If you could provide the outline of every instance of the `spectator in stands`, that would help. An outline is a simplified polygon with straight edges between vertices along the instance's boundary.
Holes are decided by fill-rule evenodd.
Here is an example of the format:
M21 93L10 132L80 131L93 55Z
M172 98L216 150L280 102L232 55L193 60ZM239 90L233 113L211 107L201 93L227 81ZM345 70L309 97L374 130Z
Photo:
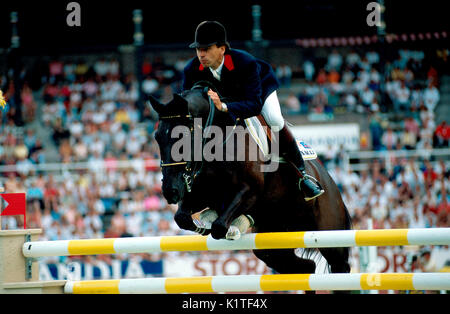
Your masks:
M308 82L309 82L313 81L315 73L315 67L312 61L310 60L306 60L303 64L303 70L305 78Z
M58 59L55 59L49 63L49 75L50 73L49 82L52 84L58 84L64 77L64 65L62 61Z
M358 102L358 100L355 94L351 92L349 92L345 94L343 98L343 104L347 107L347 111L352 112L355 110Z
M418 111L423 102L423 93L418 84L416 84L415 86L414 84L411 94L410 103L411 111Z
M158 81L151 77L152 76L148 76L143 80L142 85L142 89L143 91L147 96L155 94L158 90L159 89L159 85Z
M328 103L327 97L325 92L322 88L313 98L311 102L312 108L312 110L316 113L323 113L325 109L325 107Z
M94 70L99 77L100 75L100 79L105 79L107 75L110 71L110 66L104 57L101 57L94 65Z
M366 109L370 109L375 100L376 95L374 91L368 88L370 87L366 86L362 92L361 91L360 96L362 103L366 108Z
M371 68L369 76L369 81L370 83L375 85L376 89L378 89L378 85L380 84L381 79L381 75L375 67L371 67Z
M345 84L351 84L355 78L355 75L348 65L347 64L342 74L342 82Z
M329 94L327 98L327 102L330 107L331 105L331 108L336 108L340 103L340 99L338 94L334 90L330 90Z
M379 63L380 59L379 53L374 50L368 50L365 56L370 65L375 65Z
M438 90L433 82L430 82L427 87L423 93L423 100L425 105L430 112L434 112L434 110L439 101L440 97L440 94Z
M107 73L111 75L113 79L118 79L120 74L120 64L117 58L111 58L108 65L108 71Z
M363 77L362 76L358 76L356 80L352 83L352 87L353 91L359 94L367 87L367 83L365 82Z
M382 135L382 143L387 150L393 150L396 148L398 140L398 137L391 127L388 127L386 132Z
M28 123L33 121L34 120L37 106L31 89L28 84L29 83L25 83L23 87L22 86L21 97L22 105L24 109L24 112L23 112L25 120Z
M67 62L65 62L63 69L64 80L69 83L73 83L76 79L76 77L75 70L76 66L73 62L69 61Z
M299 113L301 108L301 104L297 96L292 92L290 92L288 97L287 98L284 102L284 106L285 105L283 109L285 110L287 114L297 114Z
M427 78L428 82L434 85L437 85L438 83L438 73L434 66L431 65L428 70L427 74Z
M404 129L401 136L401 141L404 148L409 149L411 150L416 148L417 140L418 139L420 130L417 121L412 117L408 117L404 119L403 125Z
M62 119L58 117L57 119L56 117L55 123L53 126L53 133L52 137L55 143L55 145L59 147L59 144L60 146L62 140L67 139L70 137L70 132L64 127L62 123Z
M318 74L316 78L316 82L319 86L323 85L328 82L327 74L325 70L326 69L320 68Z
M403 80L399 89L396 89L394 93L394 111L398 113L402 111L408 110L410 107L409 103L410 91L408 87L406 85L405 81Z
M86 82L85 81L82 85L82 91L83 91L85 96L88 97L95 97L97 94L98 90L98 86L93 77L89 77Z
M446 122L444 119L436 128L434 134L434 142L433 147L440 148L445 148L449 147L450 131L450 127Z
M76 76L76 80L77 78L78 80L84 77L87 73L89 69L89 67L85 61L86 60L80 59L77 63L74 72Z
M328 74L328 79L327 77L328 83L329 83L333 85L338 84L340 81L340 75L338 71L334 69L331 69Z
M361 59L357 52L356 51L352 49L349 54L346 55L345 61L350 70L355 71L357 70Z
M340 73L343 62L343 58L341 54L339 53L337 49L333 49L331 53L328 56L327 63L325 69L328 71L336 70L335 71Z
M282 64L276 68L276 75L279 80L281 86L286 87L290 87L292 78L292 71L291 67L287 64Z

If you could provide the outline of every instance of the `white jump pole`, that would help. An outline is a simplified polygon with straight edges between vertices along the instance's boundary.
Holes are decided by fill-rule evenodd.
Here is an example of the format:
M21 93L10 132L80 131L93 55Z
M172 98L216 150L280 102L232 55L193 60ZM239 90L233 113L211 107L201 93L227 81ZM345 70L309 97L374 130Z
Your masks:
M364 274L292 274L270 275L248 275L195 277L179 278L156 278L80 281L68 281L63 292L73 294L151 294L231 292L280 291L311 290L433 290L450 290L450 273L366 273Z
M296 248L348 247L361 246L435 245L450 245L450 228L424 228L422 229L393 229L324 231L289 232L244 234L239 240L216 240L209 236L191 235L183 236L144 237L72 240L27 242L23 244L22 251L25 257L62 256L131 253L152 253L172 251L199 251L232 250L271 249Z

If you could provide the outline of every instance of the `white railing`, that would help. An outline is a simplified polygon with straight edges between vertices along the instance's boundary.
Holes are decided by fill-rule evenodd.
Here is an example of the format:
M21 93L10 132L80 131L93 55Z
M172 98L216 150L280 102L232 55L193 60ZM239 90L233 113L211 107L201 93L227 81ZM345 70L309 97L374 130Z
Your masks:
M128 160L119 160L112 162L101 160L97 160L85 162L63 163L53 163L31 164L17 164L0 166L0 173L10 172L35 171L58 171L62 172L67 171L77 171L81 170L102 171L110 169L123 169L132 168L137 170L141 170L147 167L159 167L160 163L159 159L152 159L148 160L140 159L132 159Z
M132 159L128 160L119 160L112 162L101 160L94 160L85 162L63 163L24 164L5 165L0 167L0 174L8 172L50 171L61 172L71 171L88 170L96 172L105 171L109 169L125 169L129 168L137 170L142 170L147 167L159 167L160 163L160 159L151 159L147 160L141 159ZM450 163L450 148L443 149L421 150L406 150L384 151L350 151L344 153L343 163L345 170L349 168L354 171L368 170L371 161L375 159L380 159L384 162L387 169L391 169L393 159L398 158L414 158L418 160L425 160L438 159L443 160L448 167ZM359 159L358 163L351 163L352 160Z
M375 151L350 151L344 153L343 163L346 170L350 169L354 171L360 171L369 169L370 162L375 159L383 160L385 166L388 170L392 168L393 159L404 158L410 159L412 158L416 159L416 162L422 160L429 160L433 165L439 160L443 160L447 167L450 165L450 148L443 148L441 149L432 149L410 150L397 150ZM359 159L358 163L351 163L352 158L354 160Z

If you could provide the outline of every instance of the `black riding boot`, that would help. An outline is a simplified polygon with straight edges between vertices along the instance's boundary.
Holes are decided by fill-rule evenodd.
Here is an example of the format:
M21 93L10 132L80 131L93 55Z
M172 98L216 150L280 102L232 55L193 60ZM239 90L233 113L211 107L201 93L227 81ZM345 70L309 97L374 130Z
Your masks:
M325 192L316 182L318 181L316 179L306 173L305 168L305 164L301 153L299 149L296 141L293 135L286 125L280 131L280 155L281 155L293 163L298 169L301 175L299 187L303 192L305 196L305 200L308 201L313 199L319 196Z

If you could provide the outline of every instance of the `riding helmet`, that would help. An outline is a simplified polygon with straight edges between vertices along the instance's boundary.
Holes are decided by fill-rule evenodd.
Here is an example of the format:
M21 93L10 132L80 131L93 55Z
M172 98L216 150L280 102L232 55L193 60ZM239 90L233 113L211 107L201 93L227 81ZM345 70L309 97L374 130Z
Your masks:
M195 41L188 47L193 48L206 48L215 44L218 45L225 45L229 48L229 44L227 40L227 36L225 28L222 24L216 21L204 21L197 26L195 34Z

